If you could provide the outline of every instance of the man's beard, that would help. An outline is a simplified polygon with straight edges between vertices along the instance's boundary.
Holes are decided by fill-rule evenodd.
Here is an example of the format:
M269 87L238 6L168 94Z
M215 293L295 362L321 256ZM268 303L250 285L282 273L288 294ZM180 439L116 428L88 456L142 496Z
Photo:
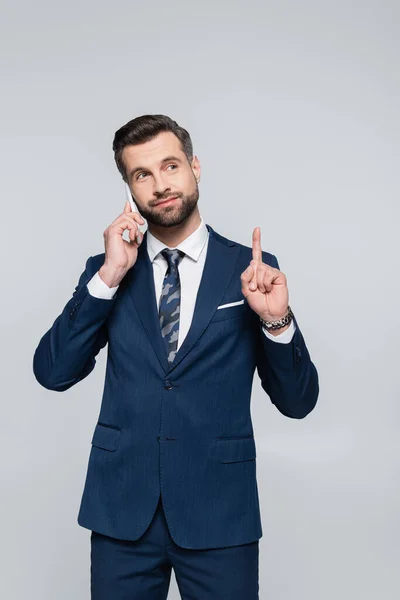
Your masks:
M163 207L162 206L143 209L139 207L139 212L147 222L155 226L168 227L172 227L180 224L189 218L196 207L199 197L199 190L196 182L196 189L192 194L188 195L179 194L176 201L172 205ZM158 197L157 202L172 196Z

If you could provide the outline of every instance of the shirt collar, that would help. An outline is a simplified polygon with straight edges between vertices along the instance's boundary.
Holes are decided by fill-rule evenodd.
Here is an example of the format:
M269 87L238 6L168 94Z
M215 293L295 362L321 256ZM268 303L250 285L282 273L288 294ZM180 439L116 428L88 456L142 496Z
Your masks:
M196 261L198 260L208 236L208 230L202 218L201 217L201 222L198 228L190 235L179 244L176 248L181 250L192 259ZM157 255L167 246L147 230L147 249L150 260L153 262Z

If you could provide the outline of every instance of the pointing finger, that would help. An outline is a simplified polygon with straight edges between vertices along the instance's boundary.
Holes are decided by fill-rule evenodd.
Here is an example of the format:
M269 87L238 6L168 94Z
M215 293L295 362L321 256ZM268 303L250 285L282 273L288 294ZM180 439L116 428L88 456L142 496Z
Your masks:
M260 227L256 227L253 232L252 243L252 252L253 260L254 260L261 263L262 261L261 237Z

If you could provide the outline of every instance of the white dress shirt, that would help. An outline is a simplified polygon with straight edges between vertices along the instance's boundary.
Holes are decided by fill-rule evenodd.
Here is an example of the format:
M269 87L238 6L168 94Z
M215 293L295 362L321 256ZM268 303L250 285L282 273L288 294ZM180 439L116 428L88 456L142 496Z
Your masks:
M179 263L179 271L181 291L179 332L178 337L178 349L187 335L193 316L195 304L205 262L207 252L209 233L202 218L199 227L175 248L182 250L185 254ZM152 262L157 303L157 308L159 305L163 282L168 266L167 260L162 256L161 251L168 247L147 230L147 249L150 260ZM89 293L93 296L104 299L112 299L119 286L109 288L96 271L87 285ZM296 328L293 319L287 330L277 336L271 335L262 325L262 330L269 339L281 343L290 343Z

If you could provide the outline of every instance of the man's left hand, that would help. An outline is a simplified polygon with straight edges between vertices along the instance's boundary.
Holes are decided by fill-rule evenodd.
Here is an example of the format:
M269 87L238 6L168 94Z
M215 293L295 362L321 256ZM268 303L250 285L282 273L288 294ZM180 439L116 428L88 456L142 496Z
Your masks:
M253 232L252 243L252 259L248 267L241 275L242 291L249 305L260 317L266 321L272 321L280 319L287 314L289 298L286 276L278 269L272 267L262 262L261 236L260 227L256 227Z

